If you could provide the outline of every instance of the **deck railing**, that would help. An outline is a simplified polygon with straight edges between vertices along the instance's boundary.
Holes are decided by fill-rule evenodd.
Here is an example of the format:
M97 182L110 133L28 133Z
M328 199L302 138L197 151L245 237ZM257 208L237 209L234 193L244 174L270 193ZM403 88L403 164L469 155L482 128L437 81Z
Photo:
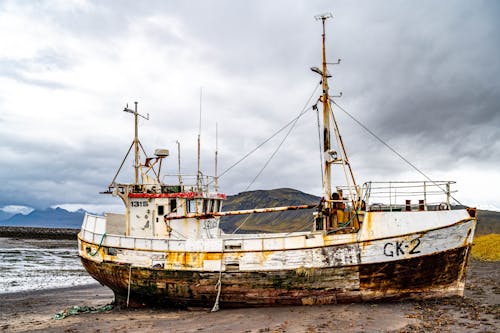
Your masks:
M452 208L451 203L451 194L457 192L451 190L451 185L456 183L453 181L394 181L390 182L368 182L363 185L363 197L368 211L393 211L436 210L447 210Z
M161 184L154 182L143 182L139 184L124 184L114 183L109 186L109 191L102 193L141 193L145 192L150 193L170 193L193 192L211 193L218 192L215 183L215 176L200 175L198 179L196 175L171 175L163 175Z

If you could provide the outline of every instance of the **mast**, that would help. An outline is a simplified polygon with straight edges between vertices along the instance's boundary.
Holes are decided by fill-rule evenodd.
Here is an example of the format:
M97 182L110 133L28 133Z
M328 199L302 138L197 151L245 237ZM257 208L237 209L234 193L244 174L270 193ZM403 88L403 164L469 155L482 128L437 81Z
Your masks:
M326 13L314 17L318 20L322 20L322 69L321 73L322 79L322 96L320 99L323 105L323 123L324 127L323 132L323 142L324 164L323 191L326 201L331 200L332 195L331 186L331 166L329 154L331 149L330 136L330 108L328 78L325 43L325 21L333 16L331 13Z
M138 101L134 101L135 106L134 110L128 108L128 103L123 111L134 114L134 138L133 143L135 156L134 161L134 184L139 184L139 178L140 158L140 153L139 146L140 148L140 143L138 135L138 115L145 119L149 121L149 113L146 117L138 113L137 109Z
M138 118L137 107L138 103L139 102L135 101L134 119L135 127L134 125L135 130L134 141L135 160L134 165L134 184L138 184L139 165L140 161L139 141L138 134Z
M328 78L332 76L328 73L327 64L340 64L340 59L335 63L328 63L326 59L326 52L325 41L326 37L325 28L325 21L329 18L333 17L331 13L327 13L315 16L316 20L321 20L322 24L322 71L314 67L310 69L322 76L322 86L323 92L320 100L323 105L323 122L324 128L323 143L324 169L323 186L324 198L326 201L325 207L330 209L331 205L327 203L332 200L331 177L331 164L342 164L351 201L354 209L356 210L359 198L358 188L348 159L346 150L334 115L331 109L331 97L341 97L342 93L337 96L329 96ZM340 150L340 156L337 156L337 152L331 149L331 135L330 130L332 126L333 128L338 147ZM344 200L341 196L338 200Z

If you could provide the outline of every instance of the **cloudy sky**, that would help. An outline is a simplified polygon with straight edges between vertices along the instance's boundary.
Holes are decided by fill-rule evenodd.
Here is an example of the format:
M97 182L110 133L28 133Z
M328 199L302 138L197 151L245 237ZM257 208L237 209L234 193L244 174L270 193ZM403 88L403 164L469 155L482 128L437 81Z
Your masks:
M327 22L328 61L342 60L340 65L330 67L332 93L344 92L338 103L434 180L457 180L457 197L462 203L500 211L500 4L496 1L80 1L4 1L0 2L0 190L0 209L15 210L16 206L86 208L97 212L120 205L119 201L97 193L105 190L133 139L132 115L122 112L124 105L139 101L139 112L150 115L150 121L141 120L139 129L144 147L151 153L155 148L168 148L172 153L165 172L176 173L176 139L181 142L182 172L194 175L196 171L196 140L202 88L202 171L212 175L216 122L219 130L219 172L224 170L300 113L317 85L319 77L308 68L320 65L321 25L313 19L316 14L332 11L335 17ZM302 116L277 154L249 189L293 188L319 195L321 190L316 114L311 111ZM335 110L358 182L397 179L423 180L421 176L339 110ZM222 190L231 195L245 190L282 140L286 130L220 179ZM127 161L121 180L132 179L132 162ZM334 172L335 179L341 176L339 170Z

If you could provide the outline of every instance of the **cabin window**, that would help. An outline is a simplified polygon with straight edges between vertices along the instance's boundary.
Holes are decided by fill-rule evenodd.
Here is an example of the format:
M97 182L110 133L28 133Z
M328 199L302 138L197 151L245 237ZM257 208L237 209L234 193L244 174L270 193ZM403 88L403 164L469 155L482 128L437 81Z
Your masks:
M207 213L209 212L208 208L209 204L208 206L209 201L208 199L204 199L202 200L203 202L203 213Z
M214 200L213 206L213 210L214 212L218 212L219 210L220 203L219 200Z
M170 212L176 212L177 210L177 201L174 197L174 199L170 199Z
M187 213L195 213L196 211L196 201L194 200L188 200L187 199L186 204Z
M116 256L117 254L117 249L115 248L107 248L107 254L111 256Z
M163 205L159 205L157 211L158 211L158 215L160 216L163 216L164 214L164 207Z
M207 200L207 208L206 212L209 213L207 212L212 212L213 210L212 211L213 205L213 200Z

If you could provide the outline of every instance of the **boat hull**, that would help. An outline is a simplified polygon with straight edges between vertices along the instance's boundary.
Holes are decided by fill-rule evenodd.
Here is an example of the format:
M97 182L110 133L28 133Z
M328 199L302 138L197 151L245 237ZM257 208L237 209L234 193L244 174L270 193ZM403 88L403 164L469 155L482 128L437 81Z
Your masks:
M423 299L462 295L465 277L465 267L470 245L425 256L387 262L337 267L317 268L306 270L243 271L221 273L221 290L219 304L221 308L259 306L304 305L345 303L391 299ZM214 305L218 291L219 272L182 271L137 267L110 262L96 262L82 257L82 262L87 271L97 280L113 290L117 306L140 307L138 306L210 307Z
M330 234L321 232L311 233L246 235L226 235L221 238L188 241L180 239L170 240L139 238L95 233L100 223L85 223L79 237L80 257L85 268L94 278L114 291L117 306L146 306L150 305L183 307L190 306L213 307L219 294L218 305L223 308L235 307L326 304L359 302L390 299L421 299L463 295L467 260L472 243L476 221L465 211L379 213L367 214L358 233Z

